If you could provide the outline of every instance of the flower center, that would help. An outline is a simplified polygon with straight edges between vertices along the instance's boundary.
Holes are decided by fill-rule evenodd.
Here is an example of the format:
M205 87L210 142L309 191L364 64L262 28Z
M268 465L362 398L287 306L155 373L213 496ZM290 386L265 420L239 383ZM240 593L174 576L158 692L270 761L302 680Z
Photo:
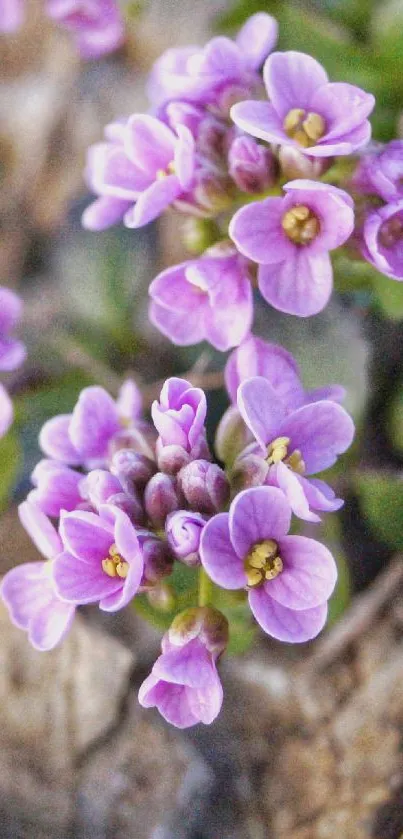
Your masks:
M169 175L171 174L175 174L175 164L173 160L167 165L166 169L162 169L157 170L156 175L156 180L158 181L163 179Z
M283 564L282 560L278 555L278 546L275 541L269 539L255 545L248 553L244 561L244 568L247 578L247 583L249 587L256 587L267 581L275 579L283 570Z
M289 239L296 244L303 245L309 245L316 237L320 230L320 224L318 218L309 208L304 205L296 205L285 213L281 222L283 230Z
M110 577L115 577L126 578L129 570L129 565L119 553L115 544L112 544L110 548L108 557L102 560L102 570Z
M326 124L322 116L314 112L307 112L303 109L295 108L289 111L286 116L283 123L283 127L287 135L303 147L306 148L316 145L317 141L322 138L326 130Z
M382 224L379 234L379 241L382 246L386 248L392 248L399 241L403 239L403 219L400 215L396 215Z
M290 444L290 438L286 437L278 437L269 444L267 451L266 463L270 466L274 465L280 462L284 462L290 469L298 474L303 475L305 472L305 464L300 450L296 449L290 454L288 452L288 448Z

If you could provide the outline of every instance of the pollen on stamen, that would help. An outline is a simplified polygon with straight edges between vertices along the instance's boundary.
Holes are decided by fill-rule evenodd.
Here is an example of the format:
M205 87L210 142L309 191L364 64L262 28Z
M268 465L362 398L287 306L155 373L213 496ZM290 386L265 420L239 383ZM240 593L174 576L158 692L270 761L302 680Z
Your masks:
M323 136L326 130L326 125L324 119L320 114L313 112L307 112L303 109L299 108L294 108L289 111L285 117L283 123L283 128L288 136L304 148L308 148L316 144Z

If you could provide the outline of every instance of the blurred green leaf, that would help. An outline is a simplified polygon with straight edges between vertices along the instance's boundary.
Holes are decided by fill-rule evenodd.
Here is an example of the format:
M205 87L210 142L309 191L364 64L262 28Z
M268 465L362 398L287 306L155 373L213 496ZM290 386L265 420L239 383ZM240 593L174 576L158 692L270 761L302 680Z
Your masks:
M403 319L403 283L397 281L387 277L380 273L373 270L371 277L372 285L377 303L384 314L390 319L399 321Z
M391 403L389 407L388 413L387 430L388 436L395 450L403 454L403 390L401 385L399 390L393 395Z
M13 429L7 435L0 439L0 457L1 467L0 490L0 511L2 511L7 505L22 465L22 452L19 440Z
M133 604L138 614L155 627L166 632L177 614L189 606L193 606L197 605L198 597L198 568L190 568L179 562L175 562L173 573L166 580L176 596L176 602L172 609L168 611L162 611L153 607L150 602L146 594L140 595L134 599Z
M376 536L395 550L403 550L403 477L395 474L382 474L368 471L360 473L355 480L355 484L362 513Z

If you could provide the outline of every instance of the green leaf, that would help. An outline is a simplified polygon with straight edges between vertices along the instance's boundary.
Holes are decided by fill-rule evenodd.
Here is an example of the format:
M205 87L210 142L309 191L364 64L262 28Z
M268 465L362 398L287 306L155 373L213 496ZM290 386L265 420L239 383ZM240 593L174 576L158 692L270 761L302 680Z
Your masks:
M400 385L400 389L394 395L388 409L387 432L394 449L403 454L403 392L402 385Z
M6 507L13 490L22 465L22 454L19 439L15 432L12 430L0 440L0 460L1 464L0 479L0 511Z
M151 604L146 594L140 595L134 599L133 604L138 614L158 629L165 631L169 628L175 616L181 611L188 607L197 605L198 599L198 568L190 568L179 562L175 562L173 573L165 579L175 595L175 601L172 610L164 611L155 608Z
M376 300L380 308L386 316L393 320L399 321L403 319L403 283L389 278L374 270L372 274L372 284Z
M359 499L361 510L374 534L381 540L395 550L403 550L403 477L393 473L387 474L367 471L360 473L355 480L355 484Z

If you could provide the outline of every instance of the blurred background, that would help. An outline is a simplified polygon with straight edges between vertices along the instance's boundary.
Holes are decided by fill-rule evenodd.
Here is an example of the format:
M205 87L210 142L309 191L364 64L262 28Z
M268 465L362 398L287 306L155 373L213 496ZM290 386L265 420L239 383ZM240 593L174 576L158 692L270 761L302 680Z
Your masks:
M306 388L339 382L347 389L346 405L357 425L356 442L329 480L347 500L344 509L314 531L337 555L340 580L331 604L330 628L318 642L293 649L241 628L233 646L240 655L223 661L224 710L216 724L180 733L137 705L136 690L155 659L160 634L128 610L104 622L97 609L86 609L62 647L48 654L36 654L1 609L0 682L0 838L5 839L281 839L400 839L403 834L403 774L401 751L403 712L402 610L403 572L398 554L403 548L403 287L360 263L335 260L336 292L323 314L305 320L279 314L257 299L254 333L286 347L298 359ZM90 200L82 176L86 148L101 138L104 125L113 118L147 109L145 82L153 61L170 45L203 43L216 32L231 34L256 10L273 13L280 25L279 48L308 51L324 64L332 80L350 81L375 94L377 103L372 123L374 139L384 141L403 136L403 0L209 0L141 0L131 4L128 43L118 54L96 62L81 63L68 36L44 20L38 0L30 0L26 25L16 36L0 38L0 283L17 289L26 303L21 334L28 347L27 362L7 381L16 409L16 423L0 444L1 574L17 563L36 558L35 550L17 522L16 507L30 488L29 476L40 455L36 438L43 422L56 413L70 412L82 387L95 382L116 393L122 375L129 373L145 386L147 405L158 393L160 379L194 369L201 375L222 371L226 358L208 346L175 349L147 321L147 287L159 270L188 256L177 233L182 220L173 213L139 231L118 227L99 234L83 231L79 218ZM209 392L211 436L227 401L222 387Z

